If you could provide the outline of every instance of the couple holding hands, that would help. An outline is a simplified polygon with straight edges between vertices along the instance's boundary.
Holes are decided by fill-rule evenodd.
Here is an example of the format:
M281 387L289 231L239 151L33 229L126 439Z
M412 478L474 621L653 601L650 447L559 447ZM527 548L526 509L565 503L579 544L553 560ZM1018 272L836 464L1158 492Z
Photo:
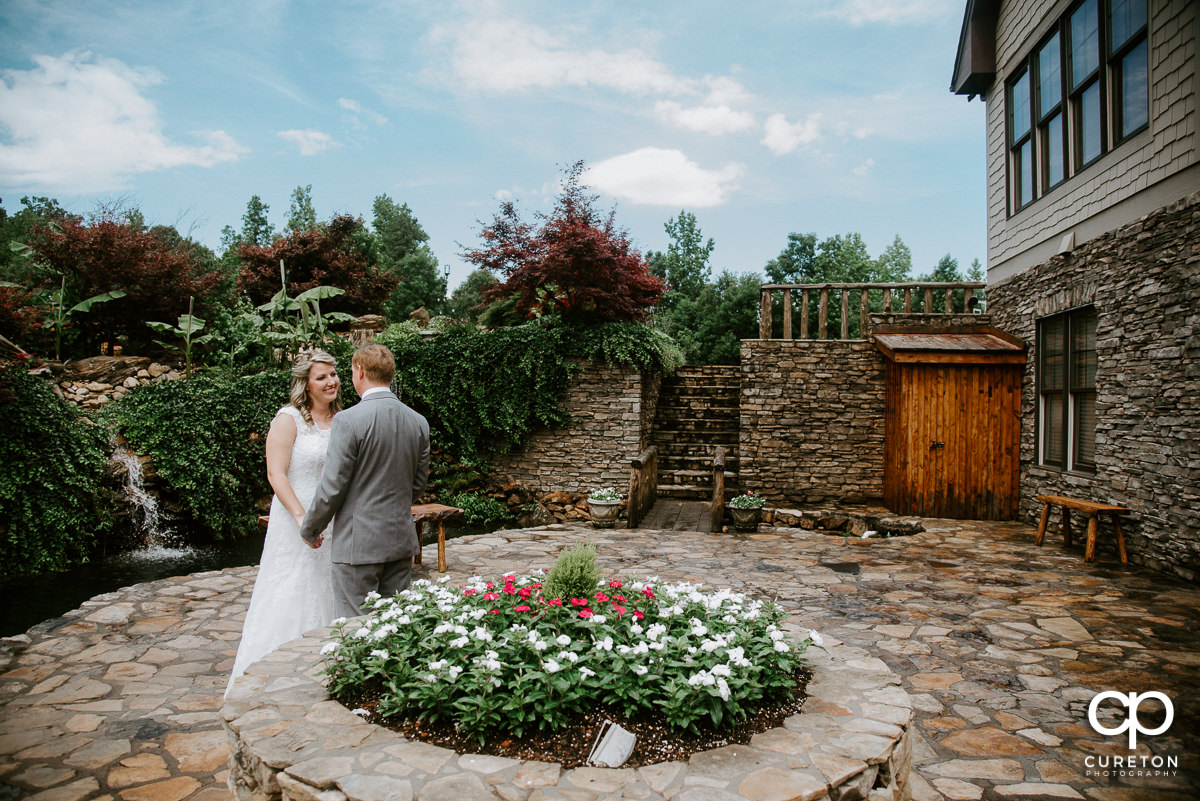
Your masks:
M230 687L246 667L280 645L339 617L355 617L368 591L391 595L410 586L413 557L421 548L411 513L412 501L424 491L428 475L430 445L428 422L389 390L396 369L393 355L384 345L372 344L359 348L352 357L352 382L362 401L340 412L340 382L334 358L320 349L301 353L293 365L290 402L275 415L266 440L267 475L274 492L262 557L231 678Z

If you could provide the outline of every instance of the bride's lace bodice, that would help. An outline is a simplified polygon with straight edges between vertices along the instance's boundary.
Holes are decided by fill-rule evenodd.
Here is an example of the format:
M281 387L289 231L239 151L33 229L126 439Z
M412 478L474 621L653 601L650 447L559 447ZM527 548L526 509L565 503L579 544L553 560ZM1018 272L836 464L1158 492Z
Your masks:
M324 531L325 541L319 549L312 549L301 539L298 524L276 496L272 500L268 527L258 573L231 678L231 684L248 666L279 646L314 628L329 624L334 616L334 609L330 554L332 525ZM306 509L310 507L318 486L331 433L305 422L299 410L289 404L278 411L277 415L287 414L296 421L297 434L292 447L287 478L299 501Z
M301 413L293 406L289 405L282 408L277 414L287 414L295 420L297 427L297 436L292 448L291 459L288 470L288 479L297 497L307 509L311 503L319 482L329 442L330 430L324 430L305 422Z

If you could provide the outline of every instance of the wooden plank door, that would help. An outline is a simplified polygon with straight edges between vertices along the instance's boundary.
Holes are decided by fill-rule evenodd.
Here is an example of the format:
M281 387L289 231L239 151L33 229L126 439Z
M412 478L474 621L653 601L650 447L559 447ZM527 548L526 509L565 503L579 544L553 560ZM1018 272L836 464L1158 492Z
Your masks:
M1017 512L1019 458L1020 365L895 362L886 364L885 473L884 500L888 507L903 514L964 519L1015 519Z

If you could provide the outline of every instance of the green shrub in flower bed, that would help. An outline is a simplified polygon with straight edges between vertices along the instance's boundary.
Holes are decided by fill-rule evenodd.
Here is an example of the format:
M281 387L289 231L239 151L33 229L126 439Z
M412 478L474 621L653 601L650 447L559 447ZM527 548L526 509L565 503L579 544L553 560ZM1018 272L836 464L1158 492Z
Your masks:
M755 600L729 590L703 591L697 585L660 583L656 580L600 583L588 598L547 598L541 593L543 574L505 577L498 584L475 576L462 588L421 580L391 598L369 595L366 618L337 622L335 638L323 648L330 690L335 698L354 699L368 686L379 689L378 715L453 724L459 732L485 744L492 735L516 736L560 729L577 716L603 705L631 716L649 712L663 715L669 728L695 733L699 722L738 722L759 706L783 700L794 687L806 647L821 643L815 631L801 643L791 642L777 626L785 613L774 603Z

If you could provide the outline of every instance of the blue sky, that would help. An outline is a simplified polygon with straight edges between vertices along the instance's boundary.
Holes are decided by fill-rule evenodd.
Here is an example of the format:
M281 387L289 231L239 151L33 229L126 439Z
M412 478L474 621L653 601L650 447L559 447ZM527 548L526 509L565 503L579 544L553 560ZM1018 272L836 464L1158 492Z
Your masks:
M81 214L104 202L138 206L149 222L171 224L217 250L222 226L240 227L247 199L256 193L269 205L272 224L282 228L294 187L309 184L319 217L346 212L369 218L374 197L384 192L415 211L454 287L469 273L459 245L477 245L479 227L510 197L529 213L549 207L563 167L582 158L590 167L588 181L642 250L663 250L669 241L662 225L683 208L695 214L705 236L715 239L714 269L759 270L785 246L788 232L861 233L875 256L899 234L913 251L914 272L928 272L946 252L965 266L986 256L984 106L948 92L963 7L961 0L758 0L630 3L496 2L76 2L5 0L0 6L0 197L11 214L24 194L49 195Z

